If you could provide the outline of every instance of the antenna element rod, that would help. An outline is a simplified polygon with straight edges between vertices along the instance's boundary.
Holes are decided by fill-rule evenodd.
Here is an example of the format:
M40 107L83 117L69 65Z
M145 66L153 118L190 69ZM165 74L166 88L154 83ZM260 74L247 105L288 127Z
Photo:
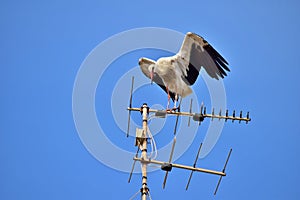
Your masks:
M194 169L196 166L196 164L201 150L202 144L201 142L199 149L198 150L198 151L195 161L193 165ZM190 178L189 176L188 182L186 186L186 191L188 189L192 176L194 171L191 171Z
M230 150L227 158L223 169L222 172L225 173L225 170L229 160L232 150L231 148ZM220 176L218 183L215 190L214 194L215 196L217 192L221 181L223 176Z
M132 76L132 83L130 93L130 97L129 108L132 108L132 96L133 90L134 80L134 76ZM130 122L131 110L129 110L128 115L128 121L127 132L127 136L126 134L127 138L129 136Z
M169 165L171 163L174 151L176 141L176 137L174 137L174 141L173 142L171 151L169 159ZM166 182L168 176L168 172L170 171L166 171L166 172L163 183L163 190L165 188Z

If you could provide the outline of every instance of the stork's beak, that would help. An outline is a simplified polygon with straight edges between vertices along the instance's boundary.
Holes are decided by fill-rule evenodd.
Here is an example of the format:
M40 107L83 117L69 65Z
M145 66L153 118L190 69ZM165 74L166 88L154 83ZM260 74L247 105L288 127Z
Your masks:
M153 67L150 73L151 84L153 84L153 78L154 74L154 70Z

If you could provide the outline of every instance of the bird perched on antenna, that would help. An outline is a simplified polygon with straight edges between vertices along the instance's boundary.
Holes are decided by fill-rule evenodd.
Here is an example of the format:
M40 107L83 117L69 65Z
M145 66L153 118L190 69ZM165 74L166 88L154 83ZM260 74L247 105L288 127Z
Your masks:
M153 81L160 86L168 95L167 111L169 109L170 99L171 97L174 102L174 108L171 110L176 110L176 104L179 98L179 96L183 98L192 93L190 86L195 83L201 69L203 67L210 77L218 80L227 76L226 71L231 71L228 67L228 62L205 40L200 36L194 33L188 32L185 37L179 52L175 55L170 57L164 57L160 58L156 61L146 58L139 58L139 65L142 71L147 77L151 79L151 85Z

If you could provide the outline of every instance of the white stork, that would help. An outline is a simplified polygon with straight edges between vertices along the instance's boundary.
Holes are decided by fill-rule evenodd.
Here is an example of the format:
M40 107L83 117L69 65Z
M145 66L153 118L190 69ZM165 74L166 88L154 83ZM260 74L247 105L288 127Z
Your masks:
M139 65L142 71L147 77L151 79L151 85L153 81L161 87L168 95L168 101L167 110L169 106L170 98L174 101L174 110L176 110L176 103L178 100L179 96L185 97L193 92L190 86L195 83L202 67L205 69L209 76L215 79L223 78L227 75L225 71L231 71L228 67L228 62L205 40L200 36L194 33L188 32L185 37L179 52L175 55L170 57L164 57L160 58L156 61L146 58L139 58Z

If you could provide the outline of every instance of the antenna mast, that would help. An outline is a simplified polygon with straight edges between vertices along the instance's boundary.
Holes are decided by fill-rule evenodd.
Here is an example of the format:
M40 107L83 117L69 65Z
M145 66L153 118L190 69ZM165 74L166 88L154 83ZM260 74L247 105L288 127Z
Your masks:
M154 113L154 117L155 116L159 118L164 118L168 115L176 115L176 121L174 131L174 135L176 135L178 120L178 116L185 116L189 118L188 125L190 124L190 117L200 125L204 119L209 118L212 120L216 119L225 121L229 120L233 122L236 121L240 122L243 121L247 123L251 121L248 111L245 118L241 110L239 116L236 116L235 109L230 117L227 109L224 116L220 110L218 114L215 114L215 110L216 109L212 108L212 113L210 114L206 112L206 108L202 102L200 109L200 113L193 113L192 110L192 100L191 100L189 112L184 112L180 111L181 100L178 107L176 110L160 110L150 109L145 102L140 108L136 108L132 107L132 95L133 89L134 77L132 77L132 84L130 94L130 100L128 109L128 118L127 137L129 136L130 124L130 117L131 111L137 111L141 113L142 117L142 129L136 128L136 135L135 146L138 146L138 149L134 158L133 159L133 164L131 172L129 177L128 182L130 182L134 168L135 164L137 161L141 163L142 173L142 186L140 190L141 196L141 200L147 200L147 195L151 200L149 189L147 183L147 164L153 164L161 166L161 169L166 172L163 184L163 188L165 188L167 178L169 173L173 167L191 171L186 187L186 191L188 188L194 171L195 172L200 172L220 176L214 194L215 196L217 192L222 179L226 174L225 170L231 154L232 150L231 148L226 160L223 170L219 171L195 167L201 150L202 143L201 143L194 162L193 166L189 166L180 164L172 163L172 159L175 147L176 137L174 139L171 151L169 160L168 162L156 160L151 158L151 154L148 158L147 153L148 138L149 140L150 138L152 143L153 137L149 131L148 126L148 117L149 113ZM141 151L141 155L142 156L138 157L139 149ZM149 132L149 138L147 137Z
M142 183L141 194L141 198L142 200L146 200L149 192L149 188L147 186L147 163L143 162L143 160L147 160L147 136L148 124L148 120L149 108L145 102L141 108L142 112L143 126L142 138L140 140L140 146L139 144L142 153L141 154L142 175Z

